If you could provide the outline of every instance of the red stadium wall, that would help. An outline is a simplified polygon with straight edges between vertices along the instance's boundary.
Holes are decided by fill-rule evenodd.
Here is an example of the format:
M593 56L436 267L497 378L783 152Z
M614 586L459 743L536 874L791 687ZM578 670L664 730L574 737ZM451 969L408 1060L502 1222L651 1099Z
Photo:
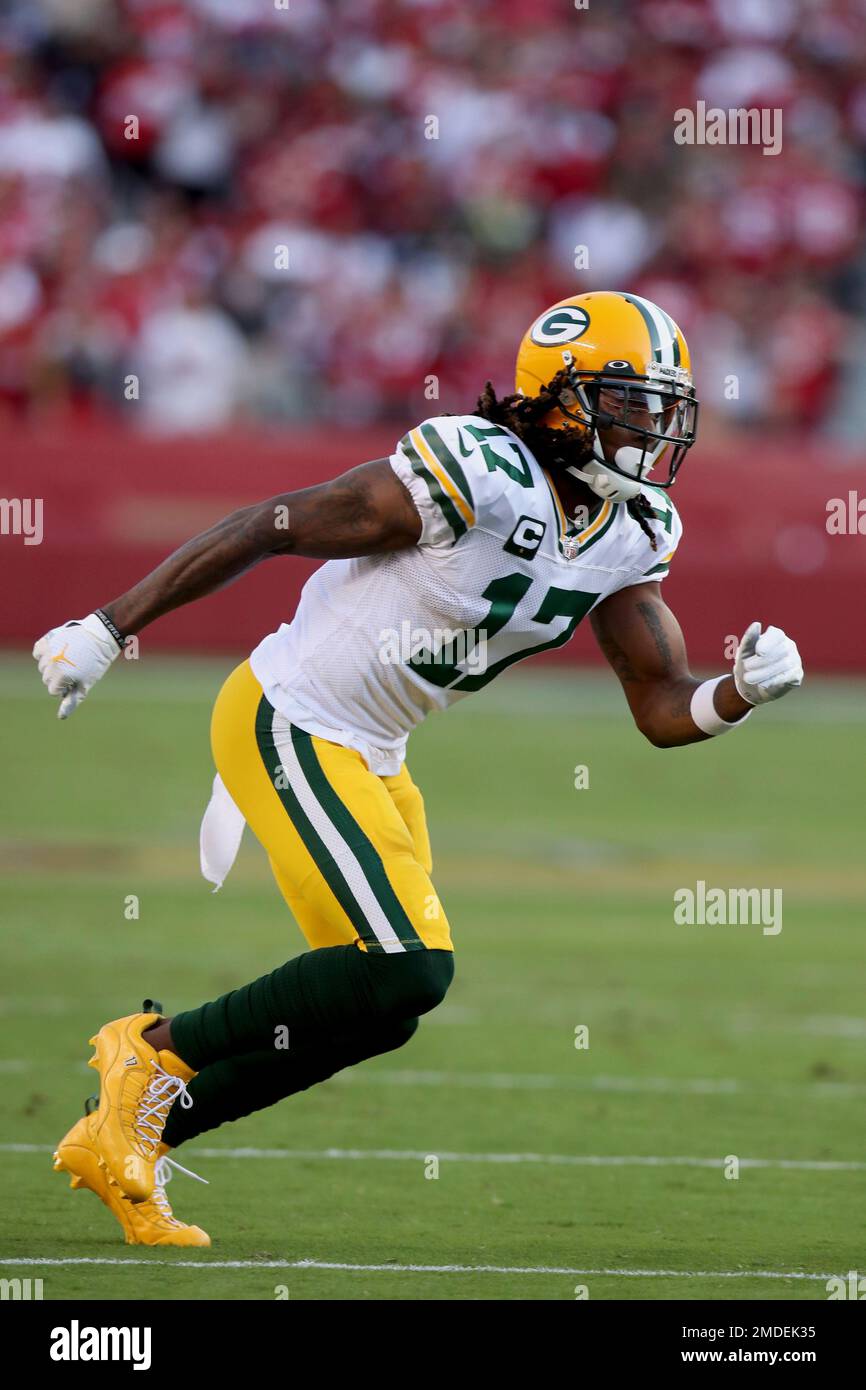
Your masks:
M360 461L389 453L396 432L321 432L153 441L94 428L73 433L15 434L3 443L2 498L43 498L44 534L40 545L25 545L22 535L0 534L3 595L0 644L27 648L48 626L88 611L130 586L177 544L239 505L332 476ZM809 669L842 672L866 671L866 621L862 594L866 572L866 536L827 534L827 501L848 496L862 477L863 458L830 456L830 450L774 447L738 436L733 441L703 442L686 465L674 495L685 524L685 536L664 590L681 619L695 667L719 667L725 638L755 618L776 623L796 636ZM270 561L225 591L162 620L145 637L154 650L245 651L294 611L300 590L314 563L288 559ZM585 627L553 660L598 660L591 634Z

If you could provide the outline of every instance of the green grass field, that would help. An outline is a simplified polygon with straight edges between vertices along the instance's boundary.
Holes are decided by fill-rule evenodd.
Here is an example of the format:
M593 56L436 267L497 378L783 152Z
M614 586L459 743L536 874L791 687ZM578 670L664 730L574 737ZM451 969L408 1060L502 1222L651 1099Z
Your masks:
M123 662L68 724L60 725L29 661L8 658L0 665L3 889L1 1277L43 1277L45 1298L273 1299L282 1285L291 1299L573 1299L579 1285L594 1299L826 1299L826 1276L864 1267L862 1236L866 1164L862 784L866 742L863 685L816 681L733 736L697 748L658 752L634 731L612 676L516 673L415 733L409 764L426 797L439 887L455 933L458 973L451 994L406 1048L191 1144L178 1157L210 1181L206 1188L179 1175L169 1191L177 1213L211 1231L209 1251L128 1248L102 1205L51 1171L50 1154L92 1088L87 1038L105 1019L133 1011L148 994L175 1012L257 976L304 947L252 840L222 892L214 897L197 874L197 829L212 774L207 735L210 703L231 662ZM772 937L756 926L674 925L672 893L701 879L711 886L781 888L784 929ZM589 767L589 788L574 789L575 765ZM124 917L129 894L140 898L140 920ZM742 1161L737 1180L724 1175L728 1155ZM589 1048L575 1049L577 1026L589 1027ZM439 1157L439 1178L425 1177L426 1157Z

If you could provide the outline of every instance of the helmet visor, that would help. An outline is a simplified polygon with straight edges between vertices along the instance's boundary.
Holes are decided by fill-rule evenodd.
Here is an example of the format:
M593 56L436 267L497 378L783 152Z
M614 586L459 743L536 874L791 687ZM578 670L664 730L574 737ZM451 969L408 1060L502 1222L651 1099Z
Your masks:
M641 450L643 463L637 476L645 477L664 454L669 454L668 478L656 485L669 488L696 436L698 404L690 379L682 372L677 379L666 379L660 374L643 376L609 375L603 372L581 372L572 367L567 376L572 390L559 393L558 403L565 416L584 423L590 423L601 441L609 430L627 431L632 445ZM597 460L615 471L622 471L606 456ZM661 446L674 445L672 451Z
M597 427L618 427L640 435L671 443L691 443L695 436L697 402L694 397L678 389L659 389L655 383L612 381L601 379L584 386L584 393Z

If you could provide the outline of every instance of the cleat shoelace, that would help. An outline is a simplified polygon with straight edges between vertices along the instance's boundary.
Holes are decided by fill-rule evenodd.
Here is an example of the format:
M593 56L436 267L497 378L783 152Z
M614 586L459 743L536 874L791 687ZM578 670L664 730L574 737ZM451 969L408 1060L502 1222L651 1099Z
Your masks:
M155 1168L155 1183L153 1195L151 1200L165 1219L173 1225L179 1227L184 1224L175 1217L165 1192L165 1187L173 1177L173 1168L198 1181L208 1185L208 1180L196 1174L163 1154L157 1161Z
M192 1108L193 1101L182 1079L167 1072L157 1064L152 1062L153 1074L140 1098L134 1121L134 1130L140 1154L147 1159L151 1159L162 1138L162 1133L172 1104L178 1099L182 1109Z

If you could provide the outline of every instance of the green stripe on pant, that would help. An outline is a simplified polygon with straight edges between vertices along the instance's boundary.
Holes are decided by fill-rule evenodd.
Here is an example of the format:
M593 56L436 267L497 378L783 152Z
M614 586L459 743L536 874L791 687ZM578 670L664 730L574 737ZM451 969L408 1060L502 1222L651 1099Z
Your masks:
M341 870L303 808L289 778L273 739L272 725L275 711L264 695L258 707L256 719L256 739L260 754L273 784L288 816L320 871L360 937L370 951L379 951L383 949L366 915Z
M413 945L422 944L419 936L396 895L387 875L380 855L328 780L317 756L311 735L292 725L292 743L300 766L308 784L323 812L340 837L352 849L379 906L399 940Z

